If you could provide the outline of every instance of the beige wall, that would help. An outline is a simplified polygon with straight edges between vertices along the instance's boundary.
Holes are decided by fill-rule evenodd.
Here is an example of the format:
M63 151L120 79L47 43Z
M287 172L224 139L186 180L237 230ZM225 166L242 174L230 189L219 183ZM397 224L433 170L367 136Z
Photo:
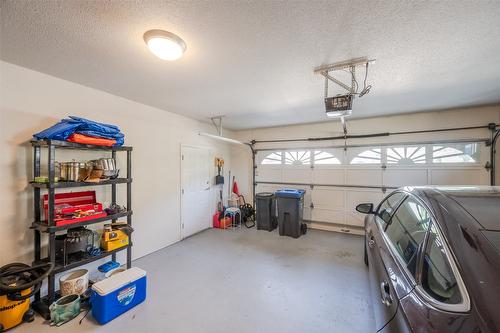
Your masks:
M180 143L209 147L215 155L226 158L225 176L230 169L235 176L241 192L251 201L251 154L247 147L227 144L197 136L198 131L214 132L212 126L204 123L40 73L6 63L1 61L0 112L0 173L3 185L0 189L0 265L13 261L31 262L33 249L32 234L28 229L33 217L33 201L32 190L26 185L32 176L32 150L28 143L32 134L49 126L68 115L76 115L119 125L126 135L126 144L134 147L133 158L133 221L136 228L133 254L135 258L152 252L179 240L180 232ZM487 107L353 120L348 121L349 134L354 134L482 125L492 122L500 123L500 106ZM340 123L333 121L323 123L260 129L235 132L225 131L225 135L246 141L252 140L302 138L339 135L341 131ZM487 130L464 131L349 140L348 144L396 142L441 139L480 138L490 136ZM73 152L56 155L61 160L98 157L93 152L75 156ZM109 202L109 188L97 187L99 199L104 202ZM305 143L286 144L262 144L257 147L291 147ZM314 143L324 146L342 144L342 141ZM125 204L125 191L119 191L118 200ZM119 159L119 164L124 168L124 159ZM214 187L214 204L217 192Z
M486 125L491 122L500 123L500 105L494 106L459 109L434 112L428 112L363 119L349 119L347 124L348 134L361 134L434 129L457 127L479 126ZM320 123L257 129L236 132L235 137L242 141L304 138L334 136L342 135L342 128L339 120ZM474 130L402 135L364 139L349 139L347 143L351 144L403 142L473 138L490 138L490 132L486 129ZM233 171L239 182L239 189L250 198L252 187L251 172L252 168L251 155L247 149L232 146ZM325 147L344 144L342 139L337 141L278 143L257 144L255 148L318 147Z
M31 262L33 258L33 232L28 229L33 219L33 192L27 184L32 176L32 150L28 142L33 134L69 115L76 115L118 125L126 135L126 145L133 146L133 223L135 228L133 258L140 257L180 240L180 143L209 147L213 153L226 159L226 171L230 168L229 148L227 144L197 135L199 131L214 132L212 126L175 114L154 108L103 92L10 64L1 62L0 147L0 173L1 177L0 198L0 266L13 261ZM102 156L97 153L69 151L55 155L57 160L88 159ZM99 200L110 202L110 187L96 187ZM125 204L125 185L119 185L118 202ZM124 158L119 158L118 164L125 171ZM228 130L225 135L232 135ZM216 193L214 188L214 203Z

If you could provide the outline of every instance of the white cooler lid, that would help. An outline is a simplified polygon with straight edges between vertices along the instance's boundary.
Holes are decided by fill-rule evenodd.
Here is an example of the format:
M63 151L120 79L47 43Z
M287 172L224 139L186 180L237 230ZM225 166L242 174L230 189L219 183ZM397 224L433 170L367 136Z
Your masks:
M127 270L113 275L107 278L92 285L92 289L100 295L104 296L124 286L145 276L147 272L137 267L133 267Z

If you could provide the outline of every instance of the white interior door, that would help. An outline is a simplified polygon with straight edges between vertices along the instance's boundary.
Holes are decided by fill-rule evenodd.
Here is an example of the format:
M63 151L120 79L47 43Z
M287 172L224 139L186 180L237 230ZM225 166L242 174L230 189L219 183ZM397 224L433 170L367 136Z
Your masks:
M210 206L211 202L210 189L210 152L208 149L189 146L182 146L181 151L181 239L210 227Z

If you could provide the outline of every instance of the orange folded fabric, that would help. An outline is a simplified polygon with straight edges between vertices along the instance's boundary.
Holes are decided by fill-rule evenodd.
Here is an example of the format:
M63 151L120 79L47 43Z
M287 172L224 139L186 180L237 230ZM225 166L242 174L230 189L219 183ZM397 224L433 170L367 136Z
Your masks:
M112 146L116 144L116 140L89 136L83 135L84 134L73 133L66 141L84 144L96 145L103 146Z

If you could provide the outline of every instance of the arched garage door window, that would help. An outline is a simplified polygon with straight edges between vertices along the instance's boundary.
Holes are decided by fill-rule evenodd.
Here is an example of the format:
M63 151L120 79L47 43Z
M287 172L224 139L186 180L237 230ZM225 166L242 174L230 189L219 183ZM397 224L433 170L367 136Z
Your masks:
M315 165L337 165L341 164L341 162L339 158L335 157L332 153L322 150L315 150L314 152L313 161Z
M426 163L426 146L402 146L400 147L387 147L387 164L419 164Z
M268 154L263 159L260 164L263 165L279 165L283 164L288 165L294 165L298 166L303 165L309 165L313 164L318 165L338 165L342 164L341 159L335 156L333 152L328 151L324 150L302 150L298 151L275 151Z
M381 149L379 148L371 148L361 152L350 161L350 164L380 164L382 160Z
M262 160L261 164L266 165L271 165L282 164L282 156L283 156L282 152L276 151L278 152L273 152L269 154Z
M304 151L285 151L285 164L288 165L310 165L311 163L311 155L310 151L306 150L302 150Z
M478 146L475 142L470 144L466 144L454 146L450 146L438 145L433 146L433 150L432 163L473 163L477 162Z
M438 144L416 145L405 145L377 147L357 148L352 148L345 156L340 150L330 149L310 149L275 151L268 153L260 163L262 165L277 165L300 166L323 165L369 165L384 164L393 165L416 166L426 164L466 164L479 163L480 159L479 153L479 145L476 143L460 143L458 144ZM346 157L349 158L344 162Z

